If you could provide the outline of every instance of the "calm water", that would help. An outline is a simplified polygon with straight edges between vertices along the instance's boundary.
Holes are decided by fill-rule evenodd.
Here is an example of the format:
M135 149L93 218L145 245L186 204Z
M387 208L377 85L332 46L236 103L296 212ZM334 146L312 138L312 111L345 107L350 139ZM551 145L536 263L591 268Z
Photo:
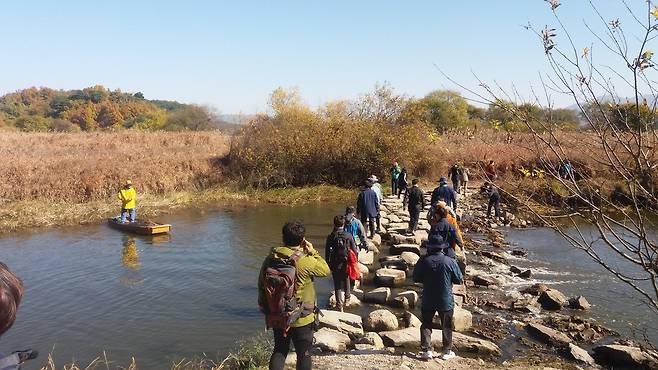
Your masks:
M287 219L296 218L306 222L309 239L323 252L324 239L331 229L331 218L344 207L342 204L300 207L266 206L208 211L192 210L160 218L176 225L170 237L130 237L103 225L68 228L32 234L17 234L0 239L0 259L23 278L26 287L25 298L14 327L0 339L0 350L7 351L32 347L45 354L52 350L58 363L74 360L89 361L106 350L110 358L120 364L127 364L133 354L139 366L146 369L165 368L173 359L205 353L212 357L221 357L236 346L237 341L264 329L263 319L256 306L256 283L259 267L270 247L280 243L280 228ZM628 332L629 322L646 327L657 342L656 318L653 313L630 298L628 289L612 280L597 266L588 261L582 252L572 250L549 230L535 229L524 231L511 231L507 238L529 250L532 262L520 260L514 262L521 266L530 265L540 280L559 283L559 289L570 295L583 293L594 306L593 313L615 329ZM324 306L330 290L330 279L317 279L319 303ZM38 361L27 369L36 369Z
M19 235L0 239L0 258L25 281L26 290L16 323L0 340L0 350L7 351L32 347L45 355L53 349L57 361L79 360L88 362L105 349L112 360L126 364L134 354L141 368L165 368L173 359L205 352L212 357L222 356L235 347L238 340L264 330L264 321L257 308L257 274L264 257L272 246L280 243L281 226L287 219L296 218L305 221L310 240L320 249L331 228L333 214L342 210L343 206L282 207L269 205L264 207L210 211L189 211L160 219L176 225L170 237L129 237L104 225L70 228L29 235ZM321 303L325 303L330 284L327 278L318 281Z

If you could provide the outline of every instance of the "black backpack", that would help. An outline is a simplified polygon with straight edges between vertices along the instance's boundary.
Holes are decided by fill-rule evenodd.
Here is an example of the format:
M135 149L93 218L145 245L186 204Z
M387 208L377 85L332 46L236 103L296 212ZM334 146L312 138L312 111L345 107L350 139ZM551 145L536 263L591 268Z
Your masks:
M326 247L330 248L329 253L329 261L327 261L329 265L332 269L341 268L346 264L348 257L348 242L344 236L343 237L343 232L334 232L332 236L332 243Z

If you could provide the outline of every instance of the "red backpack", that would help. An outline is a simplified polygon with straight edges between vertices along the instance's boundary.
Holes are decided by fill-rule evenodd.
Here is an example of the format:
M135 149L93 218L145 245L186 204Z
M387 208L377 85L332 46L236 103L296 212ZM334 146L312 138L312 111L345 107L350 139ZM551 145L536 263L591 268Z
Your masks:
M260 308L266 316L266 325L268 329L272 328L284 330L284 335L288 332L290 325L296 321L304 312L304 306L297 301L295 294L297 289L296 278L296 260L302 255L302 251L295 251L288 259L287 261L275 263L266 268L263 277L262 285L265 299L265 305Z

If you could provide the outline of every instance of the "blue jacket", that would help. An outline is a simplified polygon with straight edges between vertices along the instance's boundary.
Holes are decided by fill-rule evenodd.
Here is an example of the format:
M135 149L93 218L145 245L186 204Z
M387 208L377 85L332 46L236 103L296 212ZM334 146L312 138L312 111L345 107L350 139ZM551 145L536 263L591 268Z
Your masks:
M437 223L431 226L428 236L437 234L441 236L444 241L449 247L449 256L455 259L454 244L458 245L463 250L463 244L458 232L454 225L449 223L445 217Z
M368 216L366 217L376 218L379 214L379 200L377 195L375 191L371 188L367 188L358 195L357 204L357 212L361 217Z
M366 241L365 229L363 225L359 219L353 217L350 222L345 224L344 231L350 233L353 237L356 242L357 239L361 245L365 245Z
M422 310L424 311L428 310L447 311L454 309L454 300L452 286L454 284L461 284L463 279L460 269L454 259L447 256L438 250L433 250L429 255L422 257L414 269L413 274L413 281L423 283Z
M457 211L457 203L456 192L450 187L447 184L443 184L433 190L431 198L431 204L434 205L438 202L440 198L443 198L447 205L453 209Z

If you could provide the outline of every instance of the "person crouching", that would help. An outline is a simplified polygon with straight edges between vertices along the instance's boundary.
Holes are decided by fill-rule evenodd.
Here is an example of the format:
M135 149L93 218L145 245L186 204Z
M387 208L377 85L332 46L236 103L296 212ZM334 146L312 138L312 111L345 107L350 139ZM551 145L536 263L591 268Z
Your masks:
M421 311L422 315L421 336L421 358L428 360L435 357L432 347L431 337L432 333L433 318L437 313L441 320L442 332L442 350L441 359L447 360L457 357L452 350L452 332L454 308L454 301L452 284L461 284L463 279L461 272L455 260L445 254L451 249L439 234L429 235L427 246L427 255L422 258L415 267L413 273L413 281L423 283L423 291Z

